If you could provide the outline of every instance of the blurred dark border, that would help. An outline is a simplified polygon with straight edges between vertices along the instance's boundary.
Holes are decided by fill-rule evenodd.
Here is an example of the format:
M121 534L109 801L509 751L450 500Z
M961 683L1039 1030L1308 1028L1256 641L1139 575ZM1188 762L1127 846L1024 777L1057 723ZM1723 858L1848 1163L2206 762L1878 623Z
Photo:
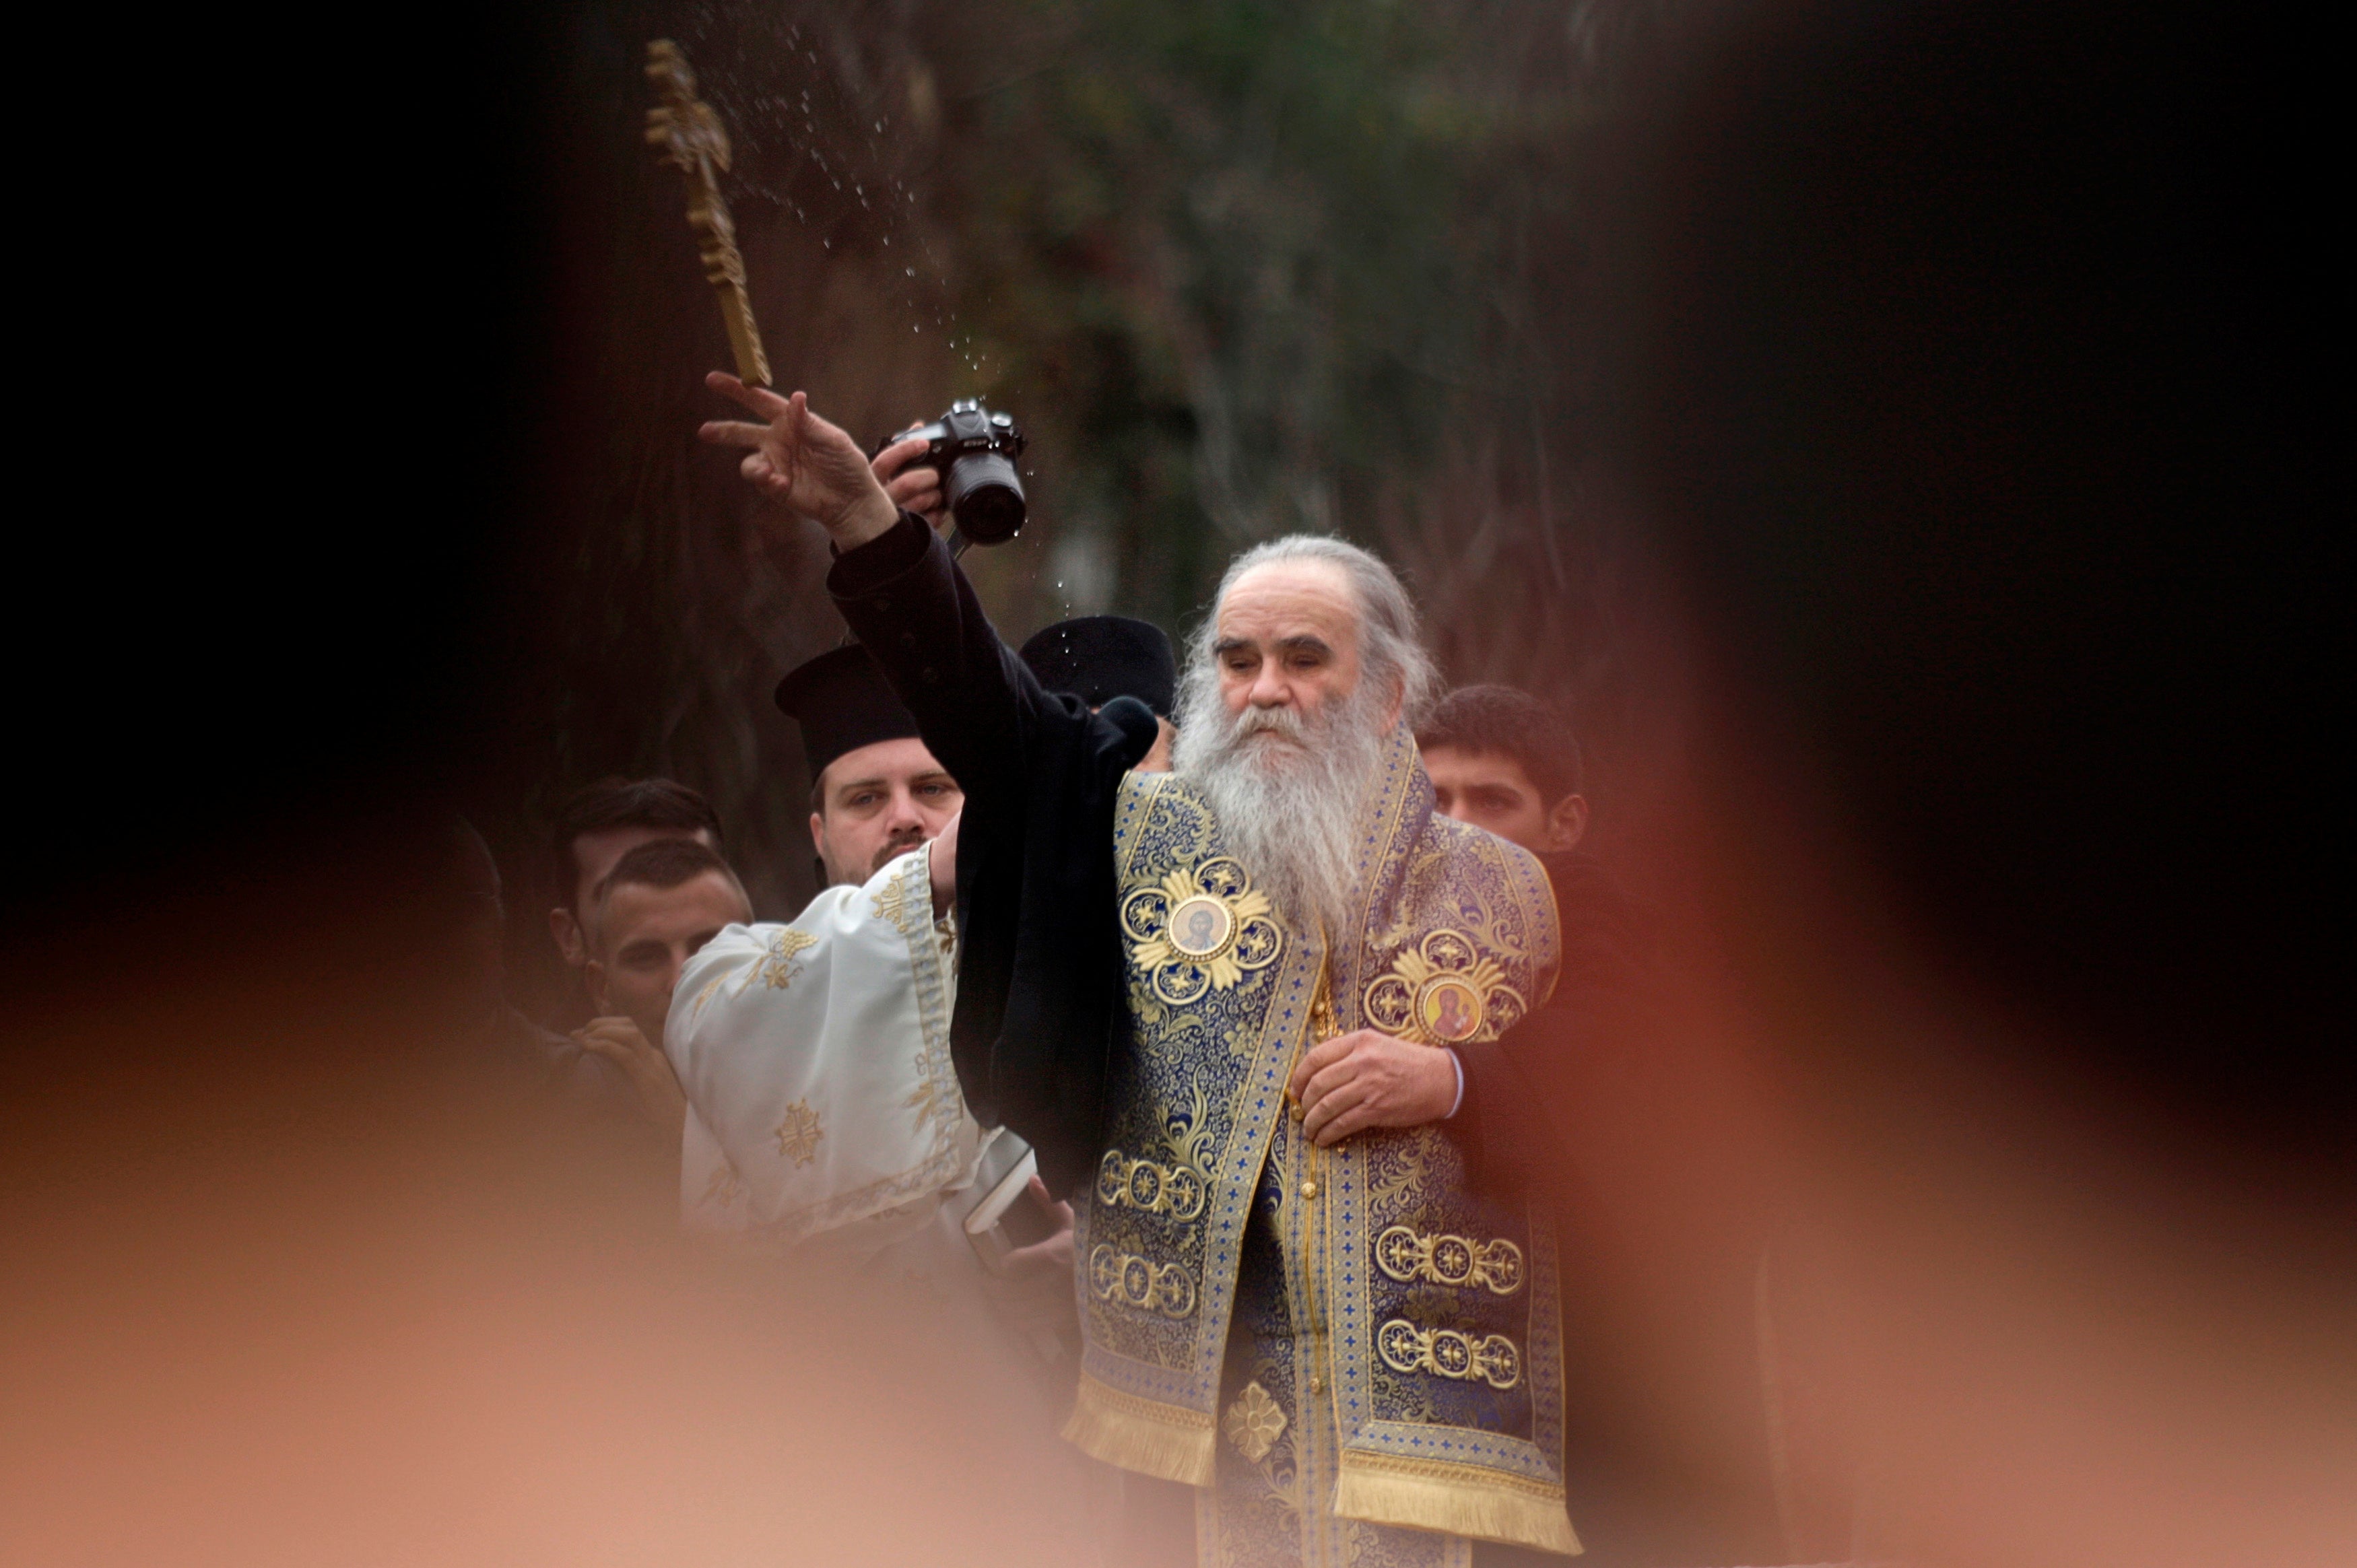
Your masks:
M511 722L510 623L531 530L531 473L562 417L545 267L548 37L562 16L522 5L255 16L225 32L164 23L53 34L42 118L92 126L70 156L43 160L27 246L40 264L18 297L39 356L27 469L63 482L18 515L17 612L6 618L17 832L5 905L6 984L23 1006L69 1005L136 945L143 983L233 965L381 908L410 825L465 806L463 779Z

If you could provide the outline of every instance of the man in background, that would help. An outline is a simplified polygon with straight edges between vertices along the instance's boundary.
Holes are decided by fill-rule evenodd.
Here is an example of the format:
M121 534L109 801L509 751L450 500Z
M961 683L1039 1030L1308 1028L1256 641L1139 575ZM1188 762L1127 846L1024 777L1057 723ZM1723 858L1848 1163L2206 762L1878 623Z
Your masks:
M1589 822L1578 743L1564 719L1538 699L1513 688L1488 683L1452 690L1417 728L1418 753L1434 783L1436 812L1486 829L1537 854L1555 894L1564 947L1555 997L1504 1042L1469 1042L1458 1051L1467 1071L1466 1110L1523 1093L1521 1079L1505 1074L1501 1062L1518 1042L1544 1036L1548 1043L1528 1066L1551 1074L1590 1068L1600 1058L1641 1049L1638 1023L1660 993L1651 927L1643 910L1597 858L1577 849Z
M664 1022L683 967L725 927L751 921L749 899L735 873L715 850L698 839L656 838L626 852L595 888L586 928L585 982L600 1015L575 1033L575 1039L627 1076L641 1114L676 1157L686 1117L686 1102L662 1047Z
M504 944L505 915L502 881L495 859L478 830L461 818L436 826L424 845L431 902L428 960L418 967L435 1027L484 1053L500 1072L520 1071L535 1081L554 1080L565 1090L593 1099L610 1085L594 1062L579 1082L569 1069L579 1067L580 1051L573 1043L533 1024L508 1000Z
M1434 787L1436 811L1488 830L1543 857L1574 851L1586 832L1589 813L1582 789L1581 749L1569 726L1536 698L1509 686L1483 684L1458 688L1444 698L1417 732L1420 757Z
M585 972L594 955L588 926L597 889L625 855L640 845L662 840L694 842L716 853L722 841L720 821L707 800L693 789L666 779L629 779L608 776L576 791L557 809L541 875L555 902L547 914L550 934L570 978L546 1029L533 1029L533 1058L540 1070L565 1099L597 1107L604 1119L622 1126L654 1125L660 1142L675 1155L679 1133L669 1101L649 1077L651 1062L645 1052L633 1053L626 1036L614 1028L594 1028L608 1009L588 992ZM660 1053L659 1030L646 1042Z
M671 779L658 778L630 780L610 776L583 788L560 805L550 838L547 884L559 901L547 912L551 936L568 966L577 973L590 959L582 917L598 884L606 879L624 855L643 843L661 839L693 840L717 853L724 839L717 814L700 793Z
M780 683L775 699L780 709L801 723L813 775L809 832L817 849L822 886L865 883L888 863L920 843L942 837L964 804L962 789L917 736L913 724L874 671L866 649L854 645L832 650L798 667Z

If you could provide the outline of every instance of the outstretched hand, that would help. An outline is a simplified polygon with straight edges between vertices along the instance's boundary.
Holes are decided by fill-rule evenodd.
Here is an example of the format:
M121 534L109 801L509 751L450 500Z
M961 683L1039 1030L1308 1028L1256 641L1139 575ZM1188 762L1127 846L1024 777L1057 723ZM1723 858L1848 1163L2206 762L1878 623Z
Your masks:
M897 508L857 446L844 430L808 409L806 393L797 391L788 398L764 388L748 387L734 375L716 371L706 376L707 386L735 401L763 422L711 421L699 427L699 437L712 444L747 449L739 471L761 494L820 522L838 549L848 550L880 536L897 521Z

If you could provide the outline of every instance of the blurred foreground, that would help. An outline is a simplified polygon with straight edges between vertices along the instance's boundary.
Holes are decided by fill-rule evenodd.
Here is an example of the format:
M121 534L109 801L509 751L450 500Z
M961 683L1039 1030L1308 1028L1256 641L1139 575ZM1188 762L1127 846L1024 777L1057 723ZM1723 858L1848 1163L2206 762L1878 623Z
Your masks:
M2318 200L2299 156L2320 142L2300 43L2184 8L1822 5L1714 14L1600 166L1594 220L1544 256L1579 254L1583 308L1514 324L1522 349L1604 387L1564 446L1640 535L1609 604L1565 594L1548 656L1577 663L1612 621L1610 840L1685 981L1652 1057L1591 1064L1578 1148L1573 1400L1604 1444L1571 1509L1597 1563L1683 1564L1684 1498L1773 1519L1760 1556L1970 1565L2346 1564L2357 1552L2357 1176L2351 1165L2342 826L2328 752L2347 486L2325 337ZM522 1099L447 1023L443 919L408 835L487 797L522 823L564 778L698 752L724 757L779 899L797 890L791 762L719 713L838 630L801 586L729 620L596 525L652 494L675 523L733 481L690 468L694 336L640 388L673 447L611 446L588 361L633 362L595 282L542 298L553 243L514 190L564 183L558 91L533 54L527 93L438 134L453 167L503 125L496 177L404 210L447 267L491 239L513 273L446 314L403 259L380 260L387 431L262 463L245 409L182 479L261 498L236 528L205 533L124 504L119 528L160 538L126 584L119 531L55 531L135 636L32 646L22 732L51 746L9 916L7 1070L0 1154L0 1557L29 1563L1089 1563L1099 1497L1051 1434L1014 1425L912 1304L774 1259L716 1257L676 1235L674 1197ZM1452 675L1472 678L1547 592L1543 445L1444 577ZM1764 1366L1781 1434L1764 1478L1746 1468L1760 1436L1717 1402L1730 1369ZM949 389L850 367L880 421L931 413ZM1194 537L1178 565L1131 539L1129 582L1177 580L1224 552ZM816 308L776 350L784 375L828 371ZM1122 494L1125 458L1088 469L1076 515ZM688 263L646 291L706 311ZM600 23L633 50L671 12ZM510 17L521 57L564 29ZM594 687L621 717L584 722L572 693ZM628 143L637 103L598 102ZM294 589L253 564L306 564Z

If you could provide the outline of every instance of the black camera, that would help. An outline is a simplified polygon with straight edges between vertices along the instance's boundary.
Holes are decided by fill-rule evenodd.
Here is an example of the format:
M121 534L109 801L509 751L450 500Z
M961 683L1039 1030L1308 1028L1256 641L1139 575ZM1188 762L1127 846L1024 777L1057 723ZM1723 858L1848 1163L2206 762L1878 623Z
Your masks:
M931 466L941 474L945 498L960 535L968 542L993 546L1015 538L1027 519L1027 502L1014 462L1028 443L1006 413L989 412L976 398L955 401L941 420L891 435L875 448L876 454L899 442L922 437L929 443L928 452L909 466Z

